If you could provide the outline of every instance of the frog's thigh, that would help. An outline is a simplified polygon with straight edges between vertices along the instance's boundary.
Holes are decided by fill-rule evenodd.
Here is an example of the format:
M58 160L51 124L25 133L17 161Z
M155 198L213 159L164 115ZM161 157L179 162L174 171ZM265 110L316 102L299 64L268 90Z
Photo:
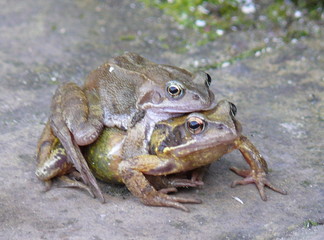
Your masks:
M35 173L38 178L43 181L48 181L53 178L59 176L65 175L67 173L72 169L73 165L67 161L67 156L65 150L61 144L59 142L57 138L52 148L48 157L39 162Z
M51 179L58 177L62 184L62 187L74 187L86 190L93 197L95 197L90 188L83 183L65 176L65 174L70 173L73 168L73 164L69 163L68 161L66 152L62 145L56 137L52 144L50 152L48 157L42 159L39 163L36 170L36 174L39 179L45 182L46 187L46 191L50 189L51 185ZM48 142L44 142L45 145Z
M37 149L37 163L41 165L48 160L51 150L53 147L57 138L55 137L53 133L49 122L47 122L47 123L38 142Z
M102 120L103 116L99 101L99 97L95 93L89 92L85 93L81 88L74 83L68 83L60 87L62 88L60 89L61 99L61 113L69 129L73 134L74 138L78 145L87 145L91 143L97 139L103 128Z

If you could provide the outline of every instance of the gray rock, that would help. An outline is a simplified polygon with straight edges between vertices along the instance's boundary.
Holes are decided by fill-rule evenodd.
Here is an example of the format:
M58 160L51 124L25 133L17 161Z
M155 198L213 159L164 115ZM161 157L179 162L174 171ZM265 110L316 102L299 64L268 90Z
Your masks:
M154 61L178 65L194 69L195 61L199 64L225 60L230 56L229 47L235 48L236 53L259 46L266 36L276 34L263 31L240 32L230 34L219 40L201 47L191 47L187 53L180 53L184 44L182 40L195 41L200 35L180 28L161 12L143 7L140 3L124 1L56 1L27 0L23 1L1 1L0 6L0 150L1 155L0 182L0 239L250 239L321 239L324 234L323 224L306 230L303 225L308 219L324 223L324 176L323 172L324 126L324 54L323 29L311 37L285 45L274 45L272 51L238 61L225 68L208 71L214 80L211 87L220 99L226 97L238 106L237 118L242 122L244 132L258 148L268 162L270 169L269 180L288 191L287 197L267 190L268 202L261 201L255 186L251 185L230 188L230 182L240 178L228 170L229 166L246 167L240 153L231 153L212 165L205 179L204 188L180 191L177 195L197 197L203 200L202 204L188 206L192 212L186 213L175 209L144 206L122 187L100 184L106 194L107 203L103 204L80 190L53 187L51 191L44 193L42 183L34 176L36 143L49 114L50 101L58 83L72 81L81 84L88 72L109 58L125 51L135 51ZM233 197L241 198L243 205Z

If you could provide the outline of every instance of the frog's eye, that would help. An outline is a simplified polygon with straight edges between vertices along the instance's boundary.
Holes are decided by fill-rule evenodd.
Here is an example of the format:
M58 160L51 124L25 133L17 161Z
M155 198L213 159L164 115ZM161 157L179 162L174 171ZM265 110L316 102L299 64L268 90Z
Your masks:
M229 102L230 106L230 114L233 116L235 116L237 112L237 108L233 103Z
M198 134L202 132L205 128L206 122L202 119L198 117L192 117L188 118L186 123L186 127L189 132L193 134Z
M209 74L207 73L206 72L207 78L205 82L206 86L209 88L211 84L211 78Z
M166 90L170 97L171 96L173 98L178 98L182 97L184 92L184 88L179 83L172 81L167 84Z

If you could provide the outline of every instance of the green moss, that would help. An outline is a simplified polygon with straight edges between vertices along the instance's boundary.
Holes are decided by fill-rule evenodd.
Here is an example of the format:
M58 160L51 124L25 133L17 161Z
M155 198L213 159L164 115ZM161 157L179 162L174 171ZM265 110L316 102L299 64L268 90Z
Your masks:
M309 36L309 33L307 31L301 30L291 30L293 31L290 31L286 34L287 35L283 37L283 40L287 43L288 43L293 39L300 39L300 38Z
M292 0L293 3L297 6L302 9L306 9L307 11L308 16L312 19L317 20L319 20L324 9L324 2L319 0Z
M161 43L161 45L160 46L164 49L168 49L171 47L166 43Z
M305 187L309 187L311 184L311 182L307 180L305 180L301 182L301 185Z
M119 37L120 40L125 41L132 41L136 39L136 36L134 35L123 35Z
M55 24L54 23L51 27L52 32L53 31L56 31L57 29L57 25Z
M258 52L262 51L265 47L266 46L260 46L240 53L240 54L237 55L224 61L212 63L204 66L198 67L198 69L203 71L211 69L216 69L221 67L225 65L223 64L228 64L230 65L242 59L244 59L253 56Z
M177 22L186 27L195 29L201 32L205 33L205 38L209 40L213 40L220 36L216 33L218 28L224 31L229 31L234 26L242 28L246 25L247 26L252 24L253 20L247 15L240 10L240 6L237 0L226 0L228 1L216 0L205 1L201 0L177 0L169 1L157 0L153 1L145 0L140 0L150 7L159 8L169 15L171 15Z
M282 3L282 1L275 1L275 2L265 7L261 12L261 14L265 14L263 15L267 17L267 19L276 24L279 24L289 17L288 10L288 6Z
M304 225L305 228L313 228L311 227L320 225L324 224L322 223L308 219L308 220L305 221L303 225Z
M323 12L324 5L323 1L317 0L293 0L289 1L285 0L253 1L250 5L250 11L247 11L246 1L232 0L168 0L156 0L152 1L146 0L140 0L148 6L158 8L174 18L178 23L186 27L193 29L202 33L202 39L196 44L201 45L216 39L227 32L231 31L246 30L253 28L257 28L261 29L266 28L288 28L294 21L298 21L299 17L294 15L298 11L302 17L314 19L320 19ZM287 35L287 40L291 37Z
M179 54L182 54L188 52L188 48L185 46L183 47L179 47L175 49L175 52Z

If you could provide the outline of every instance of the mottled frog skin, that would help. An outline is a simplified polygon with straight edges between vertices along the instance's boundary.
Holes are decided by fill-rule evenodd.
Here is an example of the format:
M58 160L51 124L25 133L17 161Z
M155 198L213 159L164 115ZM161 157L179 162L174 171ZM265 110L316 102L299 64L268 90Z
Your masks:
M183 116L161 121L155 125L147 149L142 149L141 138L129 143L129 132L115 128L106 128L97 141L90 145L82 148L82 152L91 170L97 178L107 182L115 182L124 183L134 196L140 198L143 203L148 205L172 207L189 211L182 203L198 203L202 201L192 198L184 198L168 195L169 192L175 192L177 187L194 187L202 185L202 169L226 154L236 149L240 151L251 168L247 170L240 170L236 168L230 168L244 179L233 182L232 185L255 183L263 200L266 200L265 186L282 194L286 194L286 192L272 185L266 178L268 170L267 163L255 147L242 133L241 125L235 117L236 111L235 105L223 99L212 110L191 113ZM57 139L56 144L52 147L50 156L45 163L38 166L36 173L39 178L45 181L55 177L62 176L65 180L65 175L73 170L73 166L68 164L66 152ZM187 178L176 174L186 173L191 170L191 177ZM79 182L71 185L87 189L86 185ZM173 176L171 179L165 176Z
M144 139L143 143L145 148L156 123L160 121L194 111L206 110L212 108L214 103L214 95L209 88L211 81L210 76L204 72L192 73L174 66L154 63L135 53L125 53L124 55L113 58L90 73L85 82L84 86L80 87L74 83L67 83L59 86L53 98L51 106L51 115L38 144L38 162L46 162L53 145L55 137L59 139L69 156L69 160L79 172L84 182L92 188L94 194L103 201L103 196L81 153L79 146L89 145L99 137L104 127L115 127L125 130L132 129L138 123L144 126Z

